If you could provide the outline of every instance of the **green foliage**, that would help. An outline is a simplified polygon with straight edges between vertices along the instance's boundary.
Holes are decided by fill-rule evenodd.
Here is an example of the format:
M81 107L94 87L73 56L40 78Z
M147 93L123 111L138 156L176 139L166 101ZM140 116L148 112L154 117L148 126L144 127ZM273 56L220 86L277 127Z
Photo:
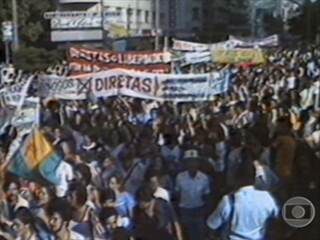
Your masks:
M18 16L19 34L20 40L27 45L37 46L41 45L43 46L48 43L49 39L49 24L47 20L45 20L43 16L46 11L50 11L54 10L54 5L52 0L16 0L18 8ZM12 6L11 4L12 0L0 0L0 23L4 21L12 20ZM0 33L1 40L2 37Z
M44 70L50 66L51 66L58 63L59 62L63 59L63 52L57 51L56 50L50 51L47 50L42 48L26 47L21 47L18 52L16 52L14 59L15 64L16 68L24 70L28 72L31 72L40 70Z
M20 45L19 51L14 54L14 63L16 67L28 71L41 70L46 68L50 65L57 63L61 58L62 54L57 51L49 51L45 48L51 47L50 38L50 29L49 22L43 18L45 12L54 10L54 1L50 0L16 0L18 9L18 29ZM12 0L0 0L0 24L4 21L12 21ZM2 31L0 31L0 41L2 41ZM0 44L1 48L4 44Z

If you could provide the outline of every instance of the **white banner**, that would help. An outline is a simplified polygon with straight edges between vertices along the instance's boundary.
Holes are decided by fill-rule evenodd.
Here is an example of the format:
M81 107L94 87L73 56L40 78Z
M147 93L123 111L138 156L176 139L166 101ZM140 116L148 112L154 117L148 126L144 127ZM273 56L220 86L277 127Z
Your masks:
M189 52L185 53L183 59L182 57L182 61L181 66L185 66L186 65L202 63L209 62L211 61L211 53L210 51L207 51L203 52Z
M9 125L11 125L15 127L20 131L30 131L34 125L39 123L40 107L40 99L38 98L26 98L21 108L16 107L18 106L13 106L9 105L4 108L3 107L0 111L0 132L3 132L4 128Z
M197 43L193 42L183 41L174 39L173 42L173 50L179 51L196 52L206 52L210 51L214 49L231 49L237 47L237 46L240 42L237 40L229 40L227 41L210 44Z
M38 89L38 96L45 98L48 97L60 99L70 100L77 99L85 99L87 95L79 94L78 93L78 85L77 80L71 78L58 76L56 75L43 75L39 76L39 80L40 78Z
M229 82L229 73L225 71L219 72L215 72L208 74L188 74L184 75L164 74L141 73L122 69L114 69L107 71L79 76L75 78L65 78L48 76L43 78L41 82L44 84L42 95L63 99L83 99L90 96L99 97L106 97L124 95L139 98L172 101L202 101L211 100L215 95L223 93L228 90Z
M237 41L237 47L249 48L258 47L275 47L279 46L279 36L277 35L273 35L265 38L259 39L251 39L239 38L231 35L229 38L232 41Z
M209 44L198 43L185 41L174 39L173 40L173 50L180 51L194 51L199 52L206 51L210 51L210 49L211 45Z
M79 29L90 29L95 28L93 29L101 28L102 21L101 14L96 16L74 17L60 17L52 18L51 21L51 29L53 30L74 29L74 30ZM110 24L121 24L121 20L117 14L109 14L111 15L106 15L103 19L103 25L105 29L109 29ZM125 22L122 22L122 25L125 26Z
M38 98L26 98L22 107L17 109L11 121L11 124L16 127L20 130L31 130L33 125L39 123L40 107L40 99Z

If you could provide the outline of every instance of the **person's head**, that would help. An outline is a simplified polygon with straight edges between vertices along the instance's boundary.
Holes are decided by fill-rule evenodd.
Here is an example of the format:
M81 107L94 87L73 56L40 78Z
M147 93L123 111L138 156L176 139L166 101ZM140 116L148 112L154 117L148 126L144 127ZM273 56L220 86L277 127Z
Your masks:
M63 199L54 199L54 200L50 202L48 207L47 210L47 214L49 222L49 226L52 231L56 233L63 229L67 227L69 222L72 218L72 211L69 202Z
M164 167L164 160L161 155L157 155L154 160L153 165L154 166L152 166L155 171L162 171Z
M16 210L14 219L13 224L11 227L14 233L17 237L20 236L24 236L29 232L35 232L35 221L34 217L29 209L25 207L21 207Z
M99 198L99 202L101 206L108 206L109 203L114 203L116 200L116 196L114 191L110 189L106 189L108 190L104 190L100 191Z
M90 168L87 165L83 164L78 164L75 169L76 173L77 180L83 182L83 184L87 186L88 185L91 183L92 176Z
M37 200L39 204L45 204L49 202L50 200L50 194L47 188L46 187L42 187L36 191L36 195L35 195Z
M196 174L198 170L199 166L200 157L198 151L194 149L190 149L190 150L185 151L184 156L184 160L186 163L186 168L190 175L194 177Z
M102 209L99 215L99 219L103 226L105 226L108 230L112 230L116 228L117 228L117 220L118 214L115 208L107 207L106 207Z
M76 182L77 183L72 183L70 187L69 196L70 202L73 207L80 207L84 205L86 203L87 199L87 191L85 186L80 183Z
M147 173L146 180L147 180L150 187L154 192L155 190L156 192L157 188L161 186L160 180L162 175L160 174L162 173L156 170L152 170Z
M254 185L255 181L255 170L253 162L250 160L246 160L237 168L234 174L234 178L238 181L237 182L236 184L238 188L242 188L241 187Z
M63 132L61 128L55 128L54 130L54 134L55 138L58 138L56 139L61 138L59 139L63 138Z
M153 195L154 193L153 189L148 185L144 185L139 191L138 194L139 206L142 210L146 210L149 209L154 199Z
M123 178L121 176L117 175L114 175L110 177L108 184L109 188L114 191L119 191L123 190L122 185L123 187Z

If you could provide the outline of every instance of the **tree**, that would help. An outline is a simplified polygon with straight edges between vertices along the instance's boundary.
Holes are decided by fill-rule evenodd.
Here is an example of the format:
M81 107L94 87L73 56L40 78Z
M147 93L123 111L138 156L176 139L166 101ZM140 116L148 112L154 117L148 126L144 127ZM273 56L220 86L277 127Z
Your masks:
M50 29L49 22L43 18L45 12L54 10L54 1L50 0L17 0L18 14L18 28L20 45L20 49L15 53L13 58L15 66L20 69L28 71L42 70L53 64L57 63L61 59L63 55L61 52L54 50L55 45L50 42ZM12 21L12 7L11 0L0 0L0 23L4 21ZM0 36L2 40L2 33L0 30Z
M14 57L15 66L17 69L21 69L28 72L32 72L37 71L44 70L50 66L54 65L63 60L63 52L62 52L55 50L50 51L43 48L25 47L21 47Z
M54 9L53 1L47 0L31 0L23 1L19 0L21 1L17 1L18 11L18 15L19 35L21 43L27 46L39 46L43 47L48 45L49 39L49 23L45 20L43 16L46 11L50 11ZM10 21L12 18L12 7L11 0L0 0L0 22L6 21Z

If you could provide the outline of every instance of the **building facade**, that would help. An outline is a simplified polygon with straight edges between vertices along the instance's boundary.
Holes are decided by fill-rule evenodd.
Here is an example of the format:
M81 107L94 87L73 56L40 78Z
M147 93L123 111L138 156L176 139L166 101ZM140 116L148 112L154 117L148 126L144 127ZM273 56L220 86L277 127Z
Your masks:
M131 37L140 36L155 36L156 22L157 11L159 14L159 28L161 35L183 38L193 38L203 30L203 6L204 0L56 0L58 12L63 13L69 12L70 13L75 11L91 13L100 13L103 11L109 13L115 13L118 17L110 22L108 16L102 19L98 16L57 16L51 21L52 41L85 41L89 40L96 41L103 38L105 33L102 30L102 21L105 31L109 32L110 24L116 25L122 31L122 35L126 34ZM159 1L159 9L157 9L156 1Z
M251 0L203 0L203 19L203 30L201 36L203 40L210 41L217 41L226 40L229 35L249 36L251 33L251 22L250 16L251 6Z

